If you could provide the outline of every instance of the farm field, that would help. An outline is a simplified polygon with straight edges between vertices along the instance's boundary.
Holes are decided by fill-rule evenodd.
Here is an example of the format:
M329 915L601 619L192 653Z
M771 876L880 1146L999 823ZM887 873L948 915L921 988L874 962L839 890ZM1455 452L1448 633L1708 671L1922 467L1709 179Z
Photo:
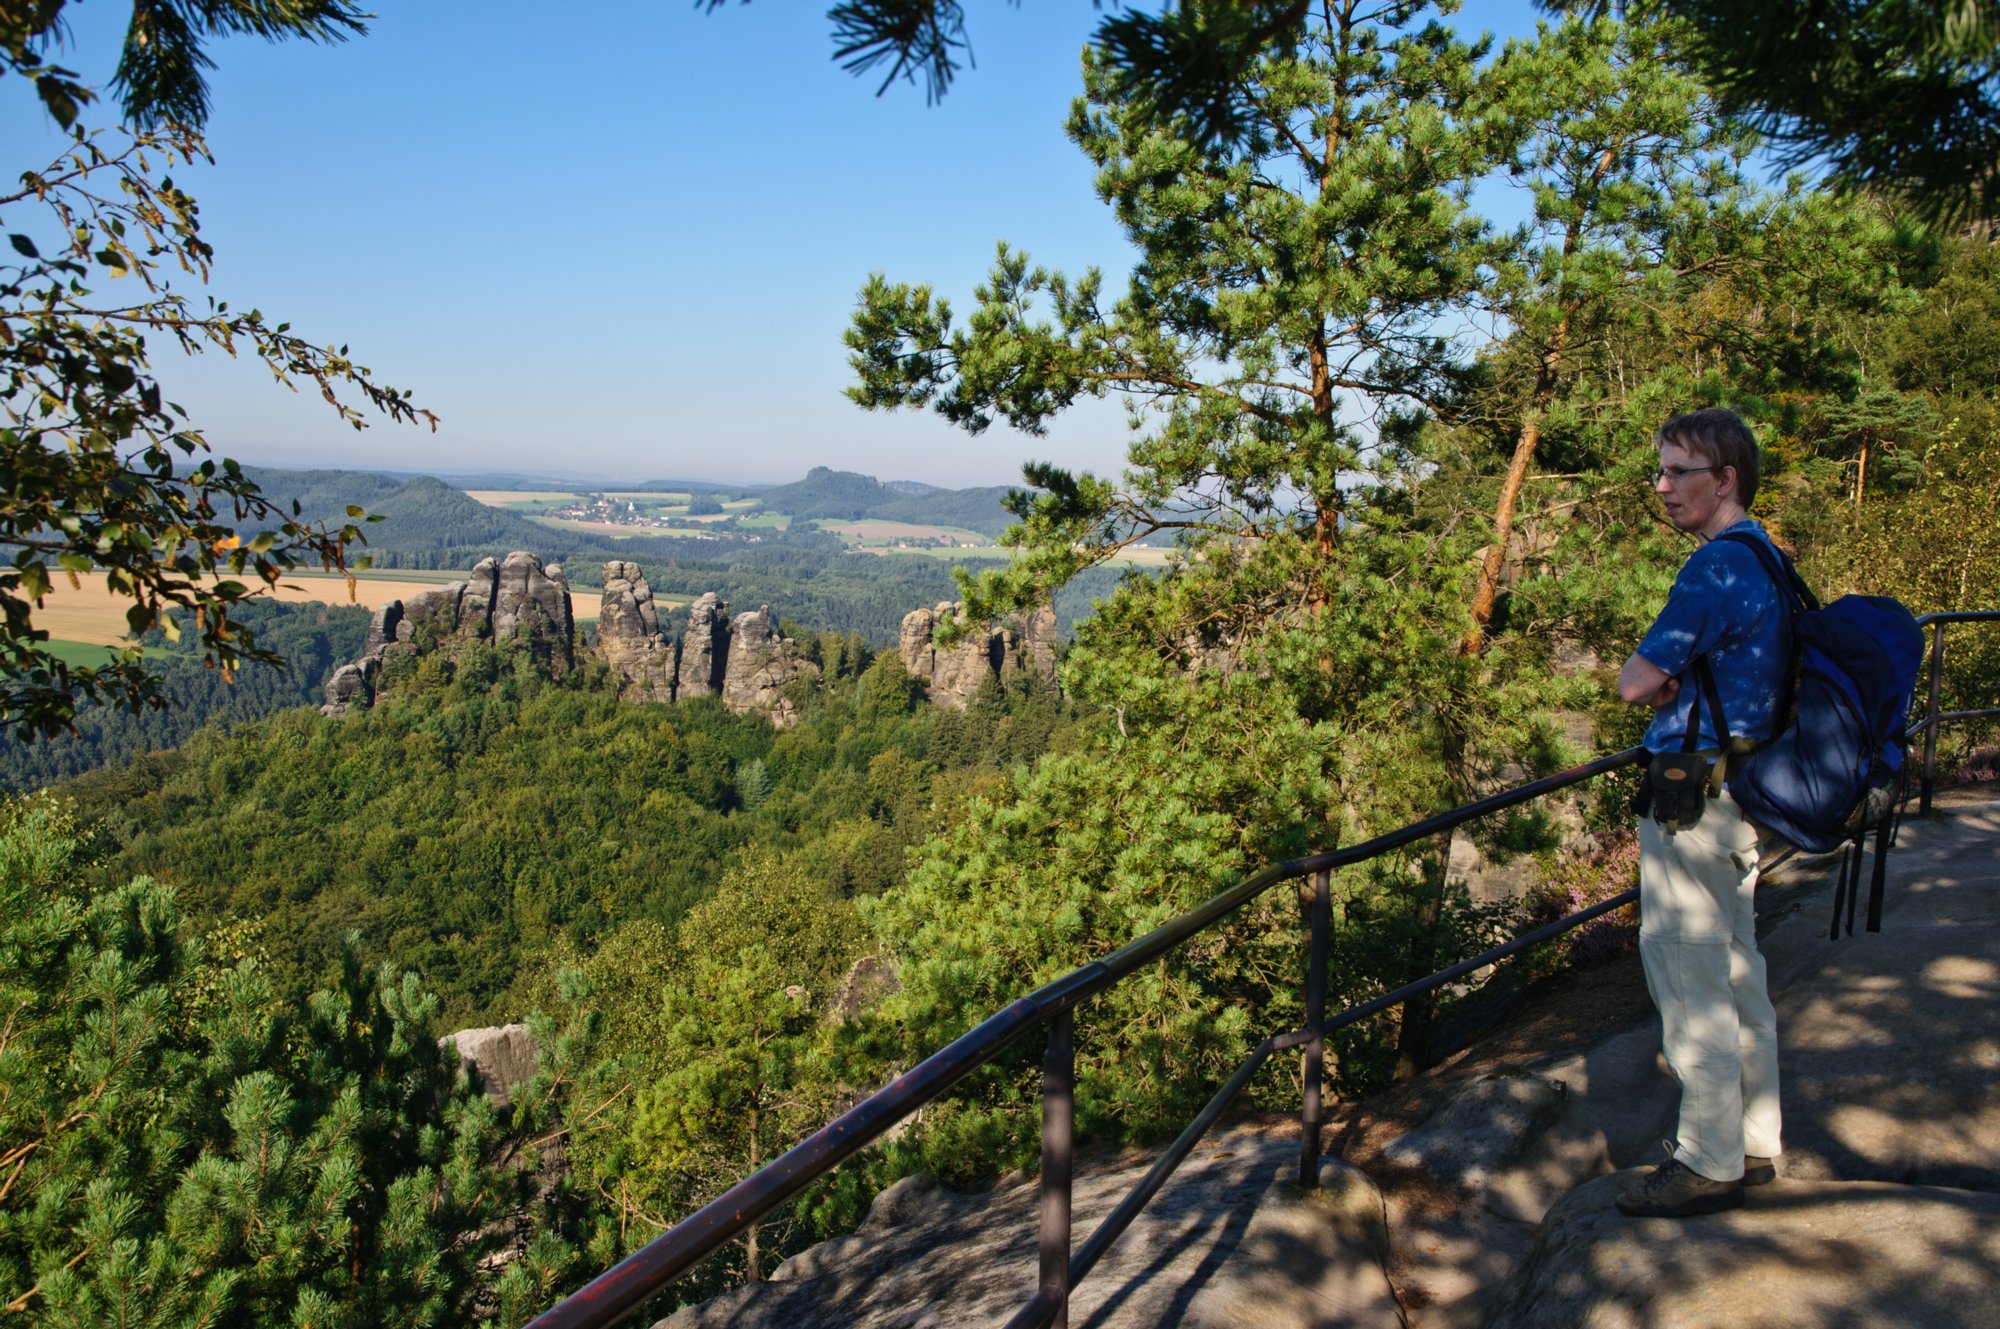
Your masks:
M32 625L48 631L52 638L82 650L126 645L127 624L125 614L132 601L111 593L102 574L82 576L76 589L60 577L40 608L31 610ZM381 576L357 574L351 601L345 579L336 574L294 573L279 586L279 597L289 602L354 603L372 609L394 600L406 599L461 578L462 574L440 573ZM580 620L594 619L602 591L598 586L572 586L572 605ZM672 603L671 597L661 596L660 601Z
M465 490L467 496L484 505L505 510L551 528L623 539L641 535L710 538L694 527L723 523L735 518L741 526L780 530L788 528L792 519L788 514L762 511L757 499L731 500L720 513L690 514L691 493L670 491L553 491ZM688 525L669 527L598 518L620 514L647 520L677 520Z
M44 648L70 666L100 666L117 657L116 649L101 644L55 639L43 643Z
M534 508L553 503L557 504L574 499L578 495L565 491L466 490L467 496L484 505L504 509L517 509Z
M875 519L841 522L821 520L817 524L820 529L839 535L844 541L862 545L892 544L900 540L947 540L964 547L990 547L994 544L991 538L966 529Z
M878 545L854 547L846 552L891 558L922 558L952 562L974 559L1003 559L1010 556L1007 550L994 543L981 546L945 548L935 547L902 548ZM1173 550L1135 545L1105 560L1108 565L1159 568L1167 566Z

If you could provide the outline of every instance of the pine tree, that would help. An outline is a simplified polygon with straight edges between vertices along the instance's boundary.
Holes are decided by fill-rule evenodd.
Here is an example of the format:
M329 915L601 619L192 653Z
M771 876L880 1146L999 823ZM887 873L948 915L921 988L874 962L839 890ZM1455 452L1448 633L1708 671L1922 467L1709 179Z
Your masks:
M303 1013L277 1006L253 961L222 970L186 938L173 892L145 878L93 895L73 886L85 853L72 820L59 804L39 800L8 806L0 836L0 1001L10 1013L0 1048L0 1280L7 1308L46 1325L423 1326L461 1321L471 1299L477 1232L501 1199L501 1182L481 1162L495 1129L488 1100L461 1082L431 1023L437 1004L410 978L366 974L350 949L338 988L318 994Z

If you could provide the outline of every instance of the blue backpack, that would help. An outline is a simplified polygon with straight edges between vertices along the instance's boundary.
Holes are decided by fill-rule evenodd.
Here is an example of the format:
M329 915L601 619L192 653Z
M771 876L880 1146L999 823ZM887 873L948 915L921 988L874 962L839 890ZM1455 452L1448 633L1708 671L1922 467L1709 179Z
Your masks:
M1727 788L1749 817L1810 852L1828 852L1861 835L1870 820L1868 793L1895 780L1903 765L1905 725L1923 655L1923 635L1907 607L1890 597L1847 595L1823 607L1784 555L1753 535L1735 533L1719 537L1750 547L1791 603L1794 665L1793 704L1783 730L1732 765Z

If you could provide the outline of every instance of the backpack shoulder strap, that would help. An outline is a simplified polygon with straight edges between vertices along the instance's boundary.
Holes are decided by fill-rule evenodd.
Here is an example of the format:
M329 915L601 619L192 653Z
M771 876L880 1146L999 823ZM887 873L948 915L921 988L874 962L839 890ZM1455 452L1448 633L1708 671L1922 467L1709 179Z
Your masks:
M1687 731L1684 737L1683 751L1692 752L1696 745L1700 719L1702 697L1706 697L1715 731L1719 751L1725 755L1731 750L1732 738L1720 698L1717 684L1706 653L1694 660L1694 668L1698 689L1690 712Z
M1799 575L1791 559L1768 542L1747 532L1730 532L1715 538L1748 547L1754 554L1781 591L1789 592L1795 603L1794 612L1820 610L1821 602Z

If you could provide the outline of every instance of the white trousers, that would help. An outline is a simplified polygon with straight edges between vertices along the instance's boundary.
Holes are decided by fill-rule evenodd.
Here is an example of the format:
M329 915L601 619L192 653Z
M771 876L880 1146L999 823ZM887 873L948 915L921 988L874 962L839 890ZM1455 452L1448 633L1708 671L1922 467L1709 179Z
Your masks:
M1708 803L1699 822L1671 834L1648 816L1640 818L1641 876L1640 948L1648 989L1662 1017L1663 1046L1668 1065L1682 1086L1675 1157L1693 1171L1718 1182L1741 1178L1745 1153L1773 1158L1782 1151L1775 1013L1766 988L1766 969L1755 940L1753 894L1758 875L1757 836L1727 792Z

